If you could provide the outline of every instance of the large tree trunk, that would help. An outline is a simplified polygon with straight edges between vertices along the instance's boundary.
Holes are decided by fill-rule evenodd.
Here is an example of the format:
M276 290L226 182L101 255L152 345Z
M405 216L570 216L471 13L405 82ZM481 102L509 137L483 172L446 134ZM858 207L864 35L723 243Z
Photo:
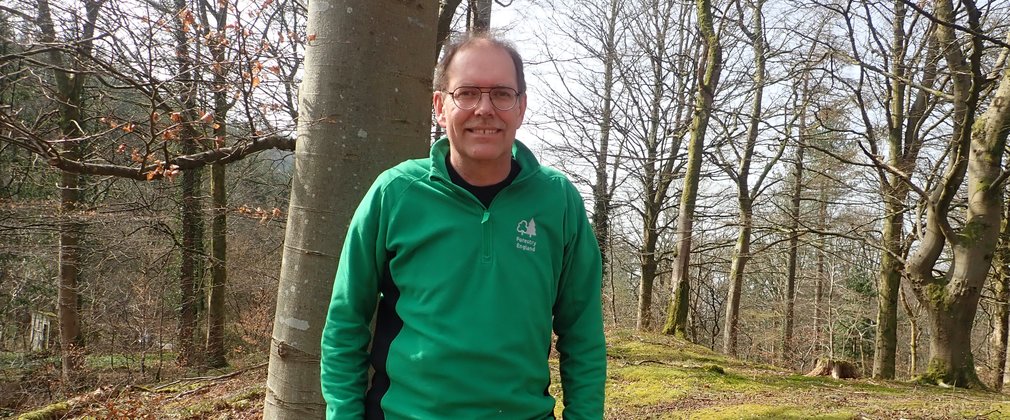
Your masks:
M436 10L429 1L364 1L309 2L308 33L316 35L306 48L303 79L300 98L298 138L286 235L278 292L264 410L265 419L322 418L326 407L320 394L319 373L320 339L341 245L349 219L365 191L379 172L407 158L424 156L428 146L431 99L432 47L435 42Z
M949 26L938 24L937 35L946 63L951 69L951 85L953 89L953 127L951 141L951 165L931 196L926 215L926 230L919 247L908 261L907 269L913 290L929 316L931 332L929 364L922 381L969 387L983 386L976 376L971 348L971 332L983 285L990 269L999 233L1005 179L1001 175L1001 164L1010 125L1010 110L1005 104L1010 103L1010 73L1005 69L992 101L985 114L975 119L985 78L981 72L982 40L974 35L969 39L970 53L966 56L960 47L964 44ZM950 224L948 216L955 195L967 175L967 197L964 224L957 232ZM950 0L935 0L936 16L942 21L954 22L954 8ZM962 2L966 7L967 26L977 33L981 31L980 14L973 4ZM950 245L951 259L944 275L936 276L933 272L946 243Z
M677 252L673 269L673 285L674 289L667 320L663 330L665 334L687 339L687 321L690 293L690 256L693 232L694 214L705 135L711 114L722 67L722 50L718 34L714 29L711 0L696 0L698 24L704 40L704 60L699 69L698 86L695 103L695 113L692 123L691 139L688 149L688 160L679 210L677 229Z

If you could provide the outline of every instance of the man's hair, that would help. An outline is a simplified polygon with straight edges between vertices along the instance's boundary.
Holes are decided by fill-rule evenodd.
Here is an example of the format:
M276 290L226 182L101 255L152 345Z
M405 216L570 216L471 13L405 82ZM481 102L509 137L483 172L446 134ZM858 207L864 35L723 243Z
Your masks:
M526 87L522 58L512 43L501 39L489 32L483 31L479 32L469 32L453 38L444 48L444 54L435 67L433 82L434 91L443 91L448 88L448 68L456 54L462 50L483 43L502 49L509 54L514 64L519 94L525 93Z

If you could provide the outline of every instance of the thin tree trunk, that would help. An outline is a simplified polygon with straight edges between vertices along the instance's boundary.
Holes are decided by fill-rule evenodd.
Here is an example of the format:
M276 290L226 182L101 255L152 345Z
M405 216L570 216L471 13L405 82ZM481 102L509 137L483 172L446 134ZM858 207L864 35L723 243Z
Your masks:
M714 27L711 0L696 0L696 8L699 28L703 36L705 49L704 61L699 69L699 84L695 99L696 109L692 124L691 140L688 149L688 160L678 216L677 240L677 252L673 269L673 285L674 289L667 320L662 333L687 339L687 318L689 306L690 288L689 270L695 208L705 136L714 101L715 94L721 73L722 61L722 50L719 37Z
M998 392L1002 391L1006 375L1007 359L1008 333L1010 333L1010 284L1010 208L1004 208L999 241L994 259L995 275L993 282L994 289L993 318L995 322L991 336L991 352L994 356L993 365L994 372L991 387Z
M211 282L208 289L207 304L206 366L216 368L227 366L225 342L226 304L227 262L227 204L226 165L221 163L214 163L211 168L212 221L211 226ZM213 71L213 131L216 148L224 147L228 136L227 115L230 108L228 92L228 82L223 71ZM224 68L229 65L229 58L226 51L227 41L223 36L209 36L208 41L212 60L216 67ZM227 31L228 2L218 2L215 9L209 9L217 26L216 30L218 34L223 34ZM209 24L210 19L205 16L203 20Z
M826 262L827 246L826 235L821 234L818 239L820 245L817 252L814 303L814 317L813 321L814 337L814 353L820 356L825 348L822 335L824 327L824 283L826 276ZM822 188L819 204L818 226L822 232L827 230L827 193Z
M194 337L196 329L199 309L202 299L200 293L202 289L200 285L203 273L203 222L201 199L202 168L183 171L181 182L181 219L182 241L179 284L180 292L177 363L185 367L198 362L198 354ZM184 115L184 138L182 144L182 153L188 155L198 152L197 141L198 134L191 124L198 119L197 114L195 78L188 37L183 28L183 12L187 9L186 0L174 0L176 16L175 27L173 31L176 44L176 60L179 66L179 77L185 82L179 99L183 109L180 115Z
M213 210L211 243L212 247L211 270L211 281L208 295L207 332L206 340L207 358L206 363L208 367L222 367L227 365L226 352L224 341L224 329L226 318L225 296L227 277L227 201L225 179L225 164L212 164L212 194Z
M740 214L738 235L731 262L729 289L727 301L724 336L724 350L727 354L736 355L738 334L739 306L746 265L750 258L750 246L753 223L753 204L754 196L749 181L752 160L758 136L758 128L760 123L765 79L766 58L763 25L763 0L759 0L755 3L752 30L748 31L741 21L740 26L750 40L755 57L754 82L754 95L752 102L746 142L736 175L738 209Z
M476 32L485 32L490 30L491 14L492 12L493 0L469 0L468 17L468 30Z
M655 231L650 231L646 227L644 242L647 243L652 242L652 253L644 249L641 258L641 278L639 290L639 296L636 329L640 331L646 331L652 326L652 315L651 311L653 290L656 277L657 267L657 263L655 255Z
M642 233L643 241L639 251L640 255L642 278L639 296L638 330L650 329L652 322L652 294L658 267L659 251L657 247L660 231L660 220L663 205L666 201L669 182L663 178L669 176L665 168L669 167L668 162L661 161L662 147L665 134L662 129L663 99L665 91L663 81L666 72L665 63L660 57L652 56L650 60L651 79L647 82L651 85L650 99L648 107L649 116L646 140L646 155L643 169L644 177L642 181L643 195L643 221ZM667 37L670 15L666 13L661 15L651 14L648 18L652 23L655 32L646 34L654 44L649 45L659 51L665 51L667 47ZM660 4L655 1L651 4L658 12ZM672 4L668 3L664 6L668 11Z
M880 178L882 198L884 203L881 261L878 275L877 316L873 365L873 378L893 379L895 374L897 339L897 314L898 296L903 268L900 257L902 248L904 212L904 201L906 197L907 188L901 180L890 180L885 175ZM906 88L905 83L906 72L904 64L905 48L905 30L904 25L906 10L903 0L894 0L895 17L892 26L892 44L890 53L892 65L890 83L888 132L889 158L892 165L902 162L904 151L902 146Z
M61 343L62 374L65 382L72 382L74 374L83 365L84 347L81 331L79 288L82 256L81 241L84 234L84 224L80 221L79 207L82 202L82 177L75 173L63 172L58 183L61 197L59 236L59 259L58 314ZM82 128L85 124L83 113L83 94L87 73L70 73L75 65L67 63L60 49L53 49L46 56L52 68L57 84L57 94L61 134L68 139L83 137ZM82 55L90 54L93 44L91 40L95 32L95 25L101 6L100 1L86 1L84 5L86 13L83 29L78 47ZM56 36L49 0L37 0L38 16L37 23L41 30L42 42L56 44ZM67 159L80 159L82 145L77 141L63 141L64 155Z
M782 358L783 362L791 361L793 335L795 294L795 290L798 267L799 229L800 207L803 188L805 145L802 140L804 133L800 132L800 141L797 145L793 171L794 182L789 212L789 247L787 257L787 269L784 322L782 345ZM805 129L801 123L801 130Z
M602 98L599 142L595 165L595 182L593 188L593 213L592 222L596 238L600 248L604 273L611 273L609 251L611 230L610 221L610 210L612 194L610 185L608 181L608 170L610 158L610 142L613 108L614 65L617 58L615 43L617 20L619 5L618 0L610 0L610 5L605 38L603 48L604 54L603 93Z
M918 343L920 334L918 327L917 314L913 309L909 302L904 289L899 288L899 299L906 314L909 325L909 359L908 376L914 376L917 370L918 358Z
M438 59L443 46L449 38L452 20L458 7L463 0L440 0L437 21L437 30L435 48L435 58Z
M334 275L347 224L360 198L379 172L408 158L425 156L428 147L431 101L432 45L435 41L435 5L426 1L375 0L367 2L309 2L307 33L317 36L306 47L299 111L298 141L270 355L264 412L264 419L289 419L322 418L326 407L320 394L319 373L320 338L329 301ZM399 92L380 96L374 92Z

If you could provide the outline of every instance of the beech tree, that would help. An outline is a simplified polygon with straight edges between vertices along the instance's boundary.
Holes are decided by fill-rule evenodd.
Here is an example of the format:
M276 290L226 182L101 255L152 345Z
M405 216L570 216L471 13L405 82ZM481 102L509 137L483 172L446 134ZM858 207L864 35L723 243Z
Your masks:
M424 156L429 143L432 69L435 61L430 53L436 37L436 5L425 1L364 1L310 2L303 85L299 99L298 142L272 340L264 412L266 419L287 419L318 418L324 415L325 405L320 394L319 375L320 339L338 258L347 223L365 191L378 173L405 159Z
M968 387L982 386L976 374L971 342L971 333L983 285L989 273L1000 230L1003 201L1003 188L1009 173L1001 169L1010 123L1010 71L1002 69L986 106L983 101L990 89L984 67L985 44L995 41L1006 48L1009 44L984 35L992 32L983 26L982 13L973 1L961 1L962 14L958 14L951 0L934 0L931 12L919 10L936 23L936 39L951 79L949 105L952 109L949 155L945 172L927 193L922 235L918 245L907 259L906 272L913 291L929 316L930 352L927 371L922 375L923 381ZM956 214L954 198L961 187L967 190L964 213ZM947 249L951 260L942 264L940 258Z

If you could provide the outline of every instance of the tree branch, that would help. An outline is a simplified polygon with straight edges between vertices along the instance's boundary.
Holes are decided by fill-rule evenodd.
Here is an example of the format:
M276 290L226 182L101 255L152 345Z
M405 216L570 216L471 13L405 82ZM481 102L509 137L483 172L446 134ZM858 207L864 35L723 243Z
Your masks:
M168 168L183 170L194 169L215 163L225 164L240 160L255 153L270 149L294 151L296 142L294 138L277 136L271 136L250 141L236 146L213 149L189 155L178 156L167 161L140 167L83 162L74 160L64 159L59 155L52 156L49 162L51 166L65 171L83 174L114 176L124 178L140 180L154 180L164 178Z
M990 42L996 45L1006 48L1010 48L1010 44L995 38L991 37L980 32L958 24L956 23L945 21L926 11L911 0L900 0L906 5L936 24L949 27L961 31Z

